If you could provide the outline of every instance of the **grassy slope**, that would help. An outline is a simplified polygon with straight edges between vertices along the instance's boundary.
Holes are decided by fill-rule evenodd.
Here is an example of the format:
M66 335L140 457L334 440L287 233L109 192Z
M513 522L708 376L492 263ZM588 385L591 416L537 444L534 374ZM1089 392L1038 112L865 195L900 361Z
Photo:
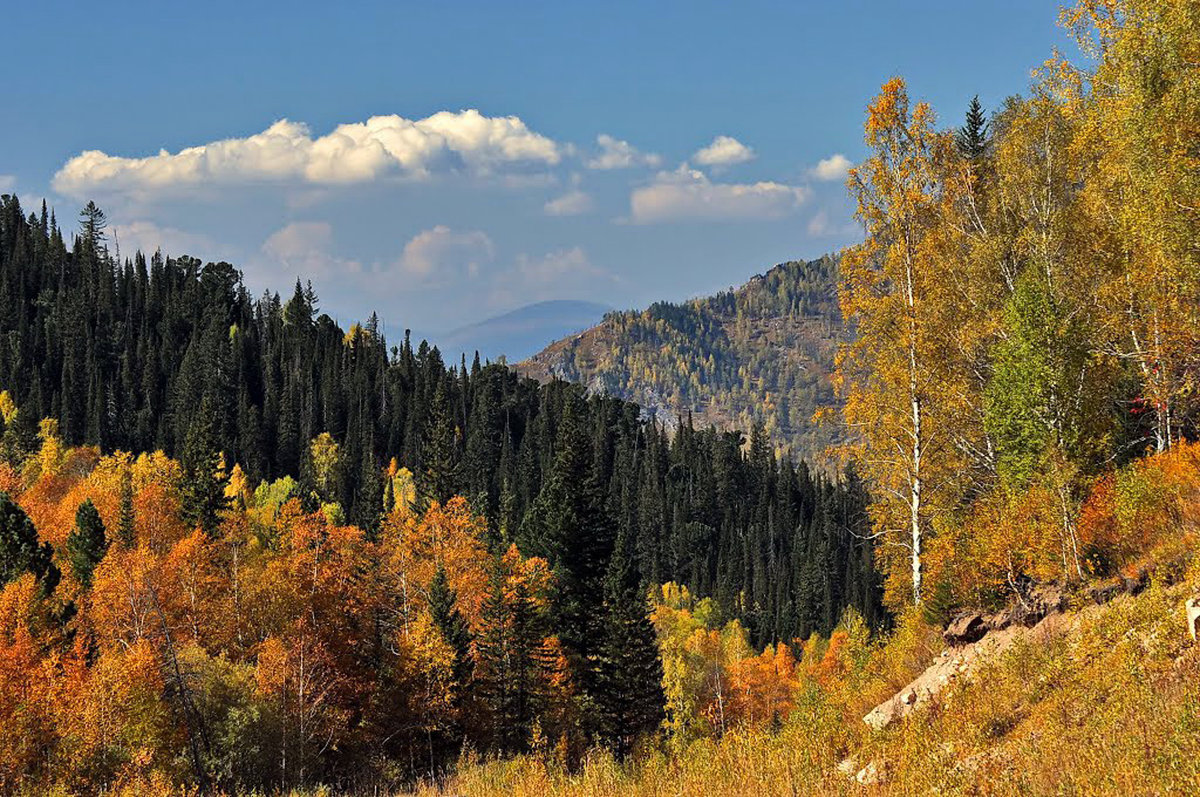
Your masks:
M447 794L581 795L790 794L866 793L1025 794L1200 794L1200 647L1186 635L1183 604L1188 596L1200 593L1200 565L1194 563L1181 581L1171 585L1156 582L1138 596L1122 596L1103 606L1081 606L1063 618L1061 633L1049 639L1016 645L929 708L882 732L871 732L858 718L921 670L941 649L932 631L915 621L903 622L888 643L849 651L848 670L825 686L810 681L791 720L778 732L735 732L718 741L699 741L676 757L658 753L625 767L599 756L574 775L530 759L469 765L444 788ZM873 760L887 774L884 784L863 787L836 768L849 755L860 767Z

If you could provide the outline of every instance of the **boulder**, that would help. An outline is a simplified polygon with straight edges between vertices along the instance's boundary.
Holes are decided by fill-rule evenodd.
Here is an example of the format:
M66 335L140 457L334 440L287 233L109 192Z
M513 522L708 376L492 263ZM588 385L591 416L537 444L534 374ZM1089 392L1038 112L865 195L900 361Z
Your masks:
M1197 639L1200 632L1200 597L1193 597L1186 602L1186 613L1188 629L1193 640Z
M878 785L884 783L886 779L883 767L873 761L857 773L856 778L857 782L863 785Z
M972 643L982 639L989 629L989 625L981 614L974 612L960 615L951 621L943 633L943 637L947 644L954 645L959 645Z

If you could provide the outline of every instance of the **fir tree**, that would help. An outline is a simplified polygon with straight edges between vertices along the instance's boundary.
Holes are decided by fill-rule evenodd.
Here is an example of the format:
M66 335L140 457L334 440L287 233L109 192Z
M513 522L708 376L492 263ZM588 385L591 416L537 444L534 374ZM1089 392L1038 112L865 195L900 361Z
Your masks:
M0 586L5 585L29 571L41 582L42 595L48 595L58 583L59 573L53 562L53 550L48 543L40 543L35 527L23 509L10 499L7 493L0 492Z
M604 637L599 653L597 701L600 708L600 734L619 758L630 753L638 737L656 732L664 716L663 670L655 632L647 614L647 602L640 590L640 581L629 536L623 533L618 538L605 580Z
M66 542L67 558L74 576L84 588L90 588L94 569L103 558L108 547L104 524L91 500L85 500L77 509L75 525Z
M131 468L127 465L122 472L121 481L118 530L118 538L123 548L132 548L136 541L136 518L133 500L134 496L132 474Z
M446 641L454 651L455 658L454 669L455 681L460 692L466 688L471 677L473 662L471 658L471 649L472 637L467 623L457 607L457 596L451 587L444 567L439 565L430 587L429 604L431 617Z
M190 426L182 458L185 477L183 487L183 516L188 522L201 529L212 538L216 536L222 513L229 504L224 492L227 480L222 455L216 447L214 424L214 411L208 398L202 401L199 411Z
M955 132L955 142L961 155L971 161L978 161L988 152L990 145L990 139L988 131L989 124L977 94L970 103L967 111L964 125Z
M437 384L423 439L422 456L424 467L420 486L423 498L427 504L435 501L443 503L453 496L457 487L458 465L456 450L456 427L447 392L445 379L440 379Z
M489 579L489 588L482 607L482 626L477 642L478 695L489 720L493 748L506 752L521 752L528 749L533 727L544 703L543 677L545 663L542 659L542 633L543 619L523 579L512 577L503 557L498 557Z

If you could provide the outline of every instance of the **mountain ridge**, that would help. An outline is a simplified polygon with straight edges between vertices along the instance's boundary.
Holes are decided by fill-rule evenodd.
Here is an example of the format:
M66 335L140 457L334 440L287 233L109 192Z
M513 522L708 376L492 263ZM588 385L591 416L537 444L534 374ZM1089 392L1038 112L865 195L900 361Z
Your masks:
M837 258L827 255L812 261L787 261L755 275L737 288L681 302L657 302L642 310L609 312L599 324L558 340L515 366L520 373L545 382L557 378L586 385L590 392L610 394L636 402L661 423L670 427L690 416L696 425L748 430L760 423L778 451L816 460L841 440L840 430L812 419L816 410L837 405L830 377L837 345L845 336L837 300Z

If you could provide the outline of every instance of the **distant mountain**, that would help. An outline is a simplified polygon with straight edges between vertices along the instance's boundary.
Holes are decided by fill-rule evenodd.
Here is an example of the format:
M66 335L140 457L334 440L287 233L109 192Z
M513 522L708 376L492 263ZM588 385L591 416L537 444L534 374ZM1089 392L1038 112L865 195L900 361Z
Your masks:
M438 346L447 362L454 362L464 353L469 361L477 350L482 358L496 361L502 356L512 363L530 356L552 341L585 329L599 322L611 308L597 303L571 300L553 300L535 303L431 338Z
M681 303L659 302L642 311L609 313L599 325L558 341L517 366L522 373L543 381L556 377L588 385L589 389L636 401L671 426L690 411L696 425L745 430L760 421L779 450L818 460L827 447L838 440L839 431L833 424L812 422L815 409L837 404L830 380L835 352L844 330L837 301L837 263L833 257L780 264L736 289Z

